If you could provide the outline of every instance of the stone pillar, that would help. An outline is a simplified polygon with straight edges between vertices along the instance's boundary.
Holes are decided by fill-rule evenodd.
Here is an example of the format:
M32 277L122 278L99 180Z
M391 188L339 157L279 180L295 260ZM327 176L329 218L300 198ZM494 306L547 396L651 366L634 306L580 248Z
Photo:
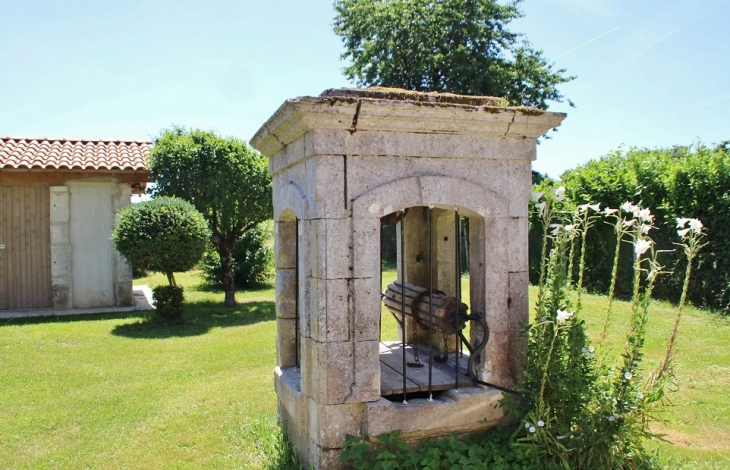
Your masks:
M113 249L115 307L128 307L134 305L133 288L133 273L132 268L126 259L117 251ZM114 226L115 228L119 220L121 210L131 203L131 186L127 183L111 183L117 187L112 189L112 209L114 213Z
M69 190L67 186L50 186L50 223L51 261L52 304L55 310L68 310L73 308L72 248L70 241L70 215Z

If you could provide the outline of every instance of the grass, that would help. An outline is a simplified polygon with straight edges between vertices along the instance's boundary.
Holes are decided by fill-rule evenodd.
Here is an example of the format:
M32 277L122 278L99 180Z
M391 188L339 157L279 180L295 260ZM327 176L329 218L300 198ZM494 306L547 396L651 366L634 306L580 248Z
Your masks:
M268 289L237 293L237 307L222 307L223 292L195 288L201 280L196 272L178 275L178 282L186 288L186 315L183 323L163 323L139 314L108 315L8 321L0 326L0 468L263 468L282 447L275 421L276 400L272 382L275 354L274 290ZM730 319L689 307L680 328L679 355L676 364L679 389L665 415L666 424L657 423L655 431L665 433L673 444L653 443L671 468L704 469L730 468ZM648 365L658 362L676 310L671 304L658 302L652 307L646 351ZM599 333L606 297L584 295L584 317L594 338ZM612 355L620 353L629 305L618 302L609 339ZM383 339L395 339L395 322L389 313L383 313ZM135 282L154 286L166 281L157 275ZM394 279L394 272L385 272L384 280Z

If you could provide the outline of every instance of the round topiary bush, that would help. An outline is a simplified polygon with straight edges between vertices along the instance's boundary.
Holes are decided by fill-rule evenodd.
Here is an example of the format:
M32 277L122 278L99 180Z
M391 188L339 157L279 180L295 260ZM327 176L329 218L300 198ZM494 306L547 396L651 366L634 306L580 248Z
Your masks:
M186 271L195 266L205 251L210 233L203 217L191 204L179 198L161 197L125 207L120 214L119 221L112 234L112 240L115 247L136 269L166 273L169 283L169 288L163 290L155 289L155 298L158 314L168 317L179 317L182 313L182 288L176 285L173 273Z

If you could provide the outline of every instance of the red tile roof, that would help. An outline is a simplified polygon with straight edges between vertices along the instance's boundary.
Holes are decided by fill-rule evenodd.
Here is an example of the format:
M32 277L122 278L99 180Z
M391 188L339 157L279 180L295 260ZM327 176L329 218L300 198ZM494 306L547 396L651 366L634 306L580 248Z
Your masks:
M78 170L145 170L149 160L151 141L126 141L53 139L39 138L0 137L0 169Z

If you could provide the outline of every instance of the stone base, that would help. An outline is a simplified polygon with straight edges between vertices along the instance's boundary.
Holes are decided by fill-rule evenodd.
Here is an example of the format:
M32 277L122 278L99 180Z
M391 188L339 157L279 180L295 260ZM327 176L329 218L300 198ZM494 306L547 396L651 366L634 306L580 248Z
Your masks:
M302 393L300 375L296 368L277 368L274 378L278 401L279 418L286 427L290 441L299 453L307 469L310 465L316 469L334 469L343 468L339 461L346 434L360 435L374 441L376 436L398 430L402 432L401 437L407 441L443 437L452 433L465 434L485 431L498 425L503 416L503 409L499 406L502 396L501 392L481 387L471 387L448 391L431 401L424 399L412 399L407 404L395 403L382 398L377 401L357 404L321 406ZM351 418L361 414L361 420Z

